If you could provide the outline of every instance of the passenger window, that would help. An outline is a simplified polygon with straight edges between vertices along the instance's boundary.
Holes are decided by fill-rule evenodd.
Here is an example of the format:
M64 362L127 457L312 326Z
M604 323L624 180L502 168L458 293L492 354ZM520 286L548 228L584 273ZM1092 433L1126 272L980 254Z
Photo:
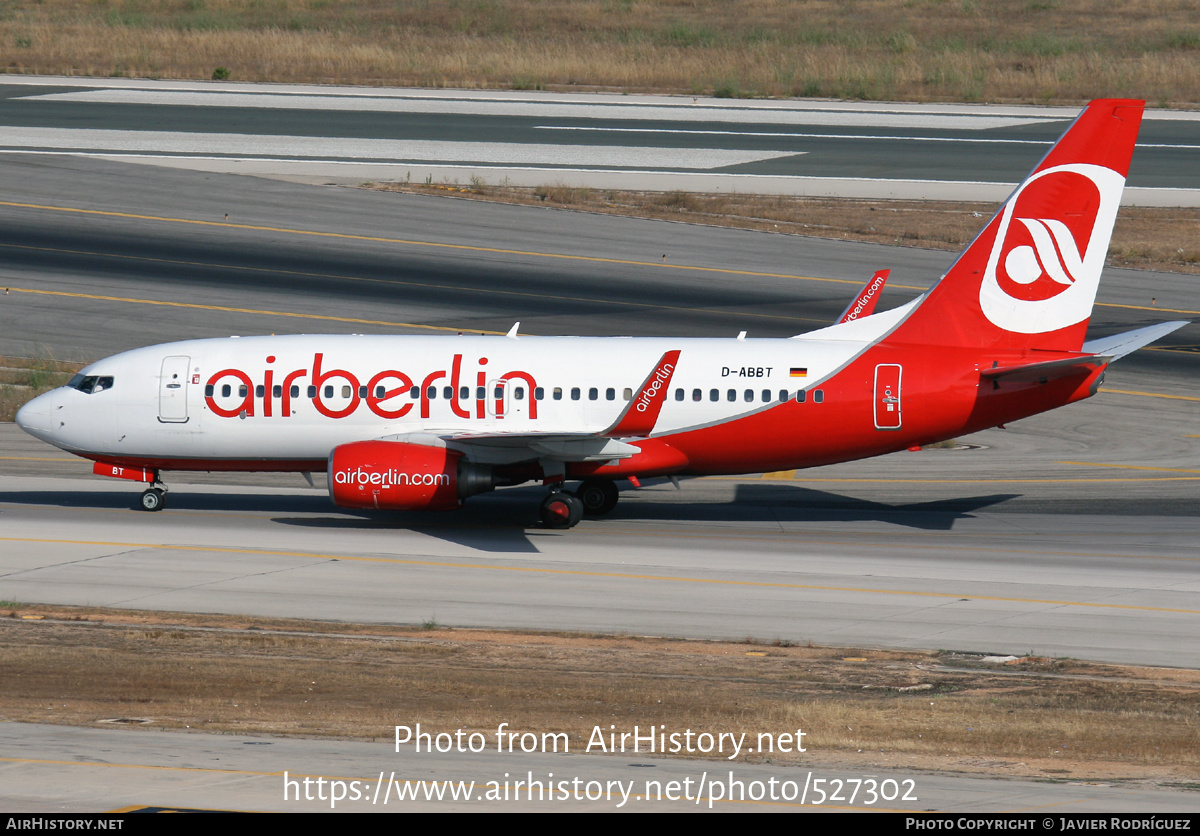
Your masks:
M762 396L761 398L764 403L772 401L771 391L764 389L761 394Z
M318 390L316 386L311 385L307 387L307 397L311 399L316 398Z
M539 401L544 399L544 387L536 387L534 390L534 398Z
M730 403L736 401L736 397L737 395L736 390L730 388L727 392L727 399Z
M553 391L553 400L561 400L562 398L563 392L561 387L556 387Z
M685 391L681 388L677 388L675 391L675 401L683 401L685 398Z
M817 404L823 403L824 396L822 389L818 389L813 391L813 402Z
M207 384L205 388L205 397L213 397L215 390L214 384Z
M745 390L743 395L744 401L749 402L753 402L754 398L754 392L750 389Z
M420 388L416 386L412 386L410 390L410 398L415 401L420 399Z
M469 400L470 396L470 392L469 387L465 386L461 386L459 392L459 400Z
M589 388L589 400L594 401L598 399L598 389L594 387Z
M484 400L486 397L486 387L477 387L476 392L476 400Z
M606 400L611 401L615 399L615 388L606 388Z
M719 390L714 388L710 390L710 401L715 402L719 401Z
M246 385L239 385L238 396L242 398L247 397L248 393L248 389ZM329 393L332 394L332 392Z
M623 391L623 399L626 401L632 400L632 390L629 388L625 388Z
M299 386L293 384L290 388L290 398L298 398L300 391Z
M255 396L259 398L263 397L265 393L265 388L262 384L256 386L255 391Z
M327 399L332 399L334 395L334 387L331 385L326 385L324 388L324 397Z
M784 402L788 400L788 392L785 390L779 390L779 401Z
M497 401L504 397L504 386L495 386L494 389L494 397Z
M282 395L282 386L277 384L273 386L272 393L274 398L280 398Z
M806 400L806 390L801 389L797 391L796 396L796 401L799 403L804 403Z
M342 398L348 399L352 397L352 387L348 385L343 385L342 390Z
M221 395L226 398L230 397L232 393L232 388L230 384L224 384L221 391Z
M426 390L426 397L431 400L436 399L437 395L437 388L433 386L429 386Z
M443 388L443 399L450 400L454 398L454 388L448 386Z
M366 398L368 391L368 387L364 386L360 386L358 390L359 398Z
M702 390L698 389L693 389L692 396L692 400L695 402L700 402L702 399Z
M514 398L517 400L523 400L524 398L525 391L523 387L517 386L519 387L515 387L514 394Z
M571 398L574 402L580 400L581 396L581 390L578 388L571 388Z
M384 399L386 395L386 391L385 387L381 385L377 385L375 392L375 397L378 401Z

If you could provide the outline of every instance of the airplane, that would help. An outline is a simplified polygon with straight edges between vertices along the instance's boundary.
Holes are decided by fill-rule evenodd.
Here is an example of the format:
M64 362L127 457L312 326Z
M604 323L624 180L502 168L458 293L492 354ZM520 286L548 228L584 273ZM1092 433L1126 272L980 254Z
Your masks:
M807 334L777 339L585 337L522 337L517 323L505 336L295 335L192 340L128 351L87 366L65 386L37 397L18 411L17 423L38 438L92 461L95 474L148 483L140 507L153 512L165 507L164 471L262 471L324 473L333 503L351 509L436 510L459 508L469 496L532 481L547 486L539 516L547 528L572 528L585 515L605 515L618 504L618 481L750 473L804 468L882 455L979 431L1085 399L1098 391L1108 364L1188 323L1168 322L1102 339L1084 340L1145 103L1136 100L1097 100L1087 107L936 284L906 305L875 313L881 276L877 273L835 324Z

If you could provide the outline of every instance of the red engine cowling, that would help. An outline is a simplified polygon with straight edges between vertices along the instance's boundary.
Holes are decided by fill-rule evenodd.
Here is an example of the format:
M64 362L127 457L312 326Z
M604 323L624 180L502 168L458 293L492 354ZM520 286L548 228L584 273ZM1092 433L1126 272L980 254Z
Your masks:
M490 468L474 465L464 460L462 453L450 449L402 442L380 441L361 441L338 446L331 452L327 473L330 496L335 505L348 508L367 508L397 510L445 510L459 507L465 497L495 488L495 483Z

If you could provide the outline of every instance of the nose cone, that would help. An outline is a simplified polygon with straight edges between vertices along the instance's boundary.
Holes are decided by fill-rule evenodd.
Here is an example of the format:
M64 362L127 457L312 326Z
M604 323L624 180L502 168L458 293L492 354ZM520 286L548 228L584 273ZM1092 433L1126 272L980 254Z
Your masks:
M29 402L19 409L15 418L16 422L23 430L40 439L49 440L53 426L51 416L53 393L45 393Z

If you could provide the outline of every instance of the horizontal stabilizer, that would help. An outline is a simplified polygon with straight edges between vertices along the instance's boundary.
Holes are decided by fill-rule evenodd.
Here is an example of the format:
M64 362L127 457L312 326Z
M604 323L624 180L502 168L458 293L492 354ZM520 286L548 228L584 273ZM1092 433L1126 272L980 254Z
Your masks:
M1083 346L1083 352L1109 355L1113 360L1118 359L1186 325L1189 321L1171 321L1087 342Z
M1015 383L1030 382L1046 382L1078 374L1089 373L1097 367L1105 365L1114 358L1110 356L1091 354L1081 354L1076 356L1019 365L986 369L980 372L982 377L996 381L1002 379L1007 382Z

